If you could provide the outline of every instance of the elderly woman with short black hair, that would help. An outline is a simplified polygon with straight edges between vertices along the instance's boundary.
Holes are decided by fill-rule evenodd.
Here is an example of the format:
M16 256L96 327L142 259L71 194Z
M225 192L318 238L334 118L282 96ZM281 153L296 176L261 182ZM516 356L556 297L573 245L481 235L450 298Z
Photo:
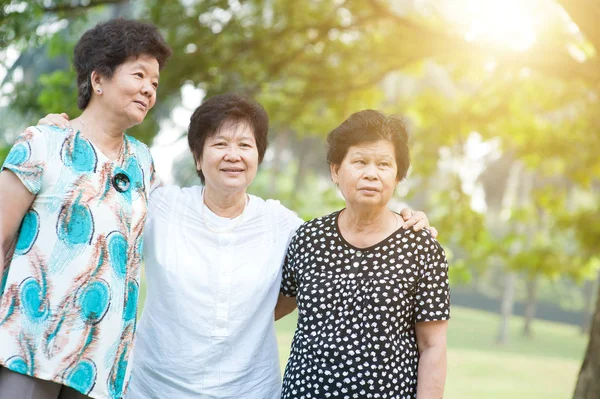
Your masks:
M0 398L46 399L87 397L98 398L120 398L124 395L131 368L130 359L136 323L143 232L150 193L157 185L151 155L145 145L125 134L125 130L142 122L155 102L160 70L172 53L155 26L135 21L116 19L98 25L84 33L75 48L74 66L77 73L78 107L84 111L67 130L40 125L29 128L18 138L4 162L0 176L0 295Z
M438 399L443 396L446 368L446 333L450 307L447 265L443 249L427 230L415 231L402 229L402 218L387 207L398 183L405 177L410 163L407 134L401 119L372 110L365 110L352 115L328 135L328 159L332 178L347 202L344 209L310 221L300 227L291 241L283 268L281 293L297 303L299 311L298 323L284 377L282 398L339 398Z

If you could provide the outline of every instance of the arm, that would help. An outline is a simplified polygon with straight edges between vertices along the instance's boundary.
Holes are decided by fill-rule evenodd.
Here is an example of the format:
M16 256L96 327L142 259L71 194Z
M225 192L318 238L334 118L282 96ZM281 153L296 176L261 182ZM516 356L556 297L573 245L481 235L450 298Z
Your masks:
M9 170L5 170L0 173L0 277L2 276L4 269L14 245L21 222L31 205L35 197L23 184L15 174Z
M296 309L297 305L295 297L288 297L280 293L275 309L274 316L275 321L276 321L286 316L291 313Z
M416 331L417 343L420 356L418 366L417 399L439 399L443 398L444 388L446 376L447 363L446 344L446 336L448 324L447 320L440 321L420 322L416 323Z

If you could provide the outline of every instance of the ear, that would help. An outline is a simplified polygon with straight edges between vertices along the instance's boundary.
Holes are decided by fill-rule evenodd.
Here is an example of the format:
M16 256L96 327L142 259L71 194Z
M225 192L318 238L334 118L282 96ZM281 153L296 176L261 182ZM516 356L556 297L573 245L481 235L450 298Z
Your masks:
M196 161L195 162L197 171L201 171L202 167L201 169L201 159L196 159Z
M94 70L91 74L90 76L90 80L92 85L92 90L97 94L101 94L102 92L102 87L105 80L98 72Z
M338 174L340 165L330 164L330 175L332 180L336 186L339 184L339 176Z

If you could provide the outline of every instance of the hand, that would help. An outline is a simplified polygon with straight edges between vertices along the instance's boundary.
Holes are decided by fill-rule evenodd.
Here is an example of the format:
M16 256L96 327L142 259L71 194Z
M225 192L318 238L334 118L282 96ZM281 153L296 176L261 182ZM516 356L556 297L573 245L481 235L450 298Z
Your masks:
M402 226L405 230L412 226L414 231L419 231L424 228L429 231L433 238L437 238L438 232L435 227L430 226L429 221L425 213L421 211L414 211L405 207L400 213L404 221Z
M60 114L48 114L43 118L38 121L38 125L44 125L55 126L64 129L70 127L69 117L65 112Z

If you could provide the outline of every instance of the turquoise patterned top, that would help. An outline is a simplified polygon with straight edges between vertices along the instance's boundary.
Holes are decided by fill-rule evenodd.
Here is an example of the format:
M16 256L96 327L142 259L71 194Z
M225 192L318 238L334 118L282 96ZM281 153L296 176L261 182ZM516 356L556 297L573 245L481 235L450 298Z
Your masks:
M29 127L16 141L2 167L15 173L35 198L22 223L10 265L5 268L0 285L0 364L14 371L69 386L93 398L120 398L124 394L130 374L131 354L136 322L143 230L146 218L148 196L157 184L150 152L145 145L129 136L125 136L123 155L117 160L112 162L92 143L77 132L46 126ZM130 182L125 192L118 191L113 184L114 175L124 173Z

